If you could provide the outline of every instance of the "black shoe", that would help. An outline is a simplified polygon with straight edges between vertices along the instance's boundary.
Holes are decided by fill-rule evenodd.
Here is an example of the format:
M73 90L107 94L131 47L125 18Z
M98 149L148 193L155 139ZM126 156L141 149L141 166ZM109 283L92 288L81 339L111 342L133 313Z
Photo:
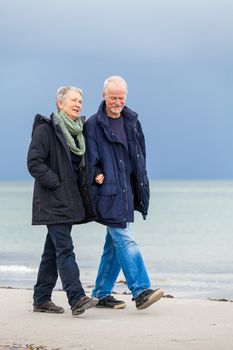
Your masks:
M117 309L121 309L126 307L126 303L124 301L116 300L113 296L109 295L111 296L107 296L99 300L97 305L96 306L100 308L108 308Z
M84 296L78 300L71 309L72 310L72 314L73 316L77 316L85 312L85 310L90 308L95 307L98 302L98 299L94 298L90 298L86 296Z
M136 304L136 307L139 311L148 307L158 300L163 297L164 293L165 292L161 289L159 288L155 290L149 289L148 289L143 292L137 297L136 297L131 300L134 300Z
M39 312L52 313L57 314L64 313L64 309L62 307L58 306L57 306L51 301L48 302L43 304L38 304L40 305L33 304L33 311L35 312Z

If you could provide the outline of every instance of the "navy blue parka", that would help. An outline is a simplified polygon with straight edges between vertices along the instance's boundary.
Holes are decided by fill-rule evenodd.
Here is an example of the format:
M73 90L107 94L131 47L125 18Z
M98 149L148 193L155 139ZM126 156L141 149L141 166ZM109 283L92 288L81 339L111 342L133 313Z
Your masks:
M84 125L84 131L86 139L88 163L89 165L89 179L92 186L95 204L97 210L98 222L108 226L125 228L127 223L133 221L133 211L136 210L142 213L144 219L146 218L149 202L149 183L146 168L146 156L145 141L140 122L139 122L137 113L125 106L121 114L124 120L124 125L128 143L128 151L117 135L115 135L109 124L109 119L106 113L104 100L100 106L97 113L88 119ZM98 173L103 173L105 178L102 185L96 184L95 178ZM131 162L130 166L126 163ZM130 169L130 172L126 169Z

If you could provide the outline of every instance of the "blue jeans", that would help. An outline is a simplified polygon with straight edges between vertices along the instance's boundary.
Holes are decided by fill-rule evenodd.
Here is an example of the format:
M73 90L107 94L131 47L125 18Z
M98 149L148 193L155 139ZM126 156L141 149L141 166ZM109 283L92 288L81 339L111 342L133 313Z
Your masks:
M37 278L37 282L34 288L34 303L37 305L45 303L51 300L52 291L56 284L59 272L63 288L67 295L69 303L71 307L75 304L78 299L85 295L84 291L79 278L79 269L75 259L74 250L71 234L72 224L57 224L55 225L48 225L48 232L45 243Z
M111 295L114 285L121 269L122 268L129 289L131 290L133 297L137 297L142 292L150 287L150 281L140 252L138 246L131 235L129 224L126 229L107 227L107 231L105 243L100 263L97 277L94 290L92 291L93 296L100 299L108 295Z

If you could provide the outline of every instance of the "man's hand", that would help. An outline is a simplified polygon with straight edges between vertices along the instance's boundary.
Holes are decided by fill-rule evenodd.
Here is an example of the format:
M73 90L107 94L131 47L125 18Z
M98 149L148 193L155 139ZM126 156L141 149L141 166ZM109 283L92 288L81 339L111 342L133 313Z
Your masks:
M100 185L104 182L104 175L102 174L98 174L95 178L95 182Z

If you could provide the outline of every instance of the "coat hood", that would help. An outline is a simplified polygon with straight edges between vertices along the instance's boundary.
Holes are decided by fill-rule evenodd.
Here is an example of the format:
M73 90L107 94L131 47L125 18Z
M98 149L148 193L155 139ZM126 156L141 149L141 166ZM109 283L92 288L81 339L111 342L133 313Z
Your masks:
M44 123L49 124L51 123L51 119L47 117L43 116L39 114L37 114L34 119L33 125L32 128L32 135L33 135L35 130L39 125L44 124Z

